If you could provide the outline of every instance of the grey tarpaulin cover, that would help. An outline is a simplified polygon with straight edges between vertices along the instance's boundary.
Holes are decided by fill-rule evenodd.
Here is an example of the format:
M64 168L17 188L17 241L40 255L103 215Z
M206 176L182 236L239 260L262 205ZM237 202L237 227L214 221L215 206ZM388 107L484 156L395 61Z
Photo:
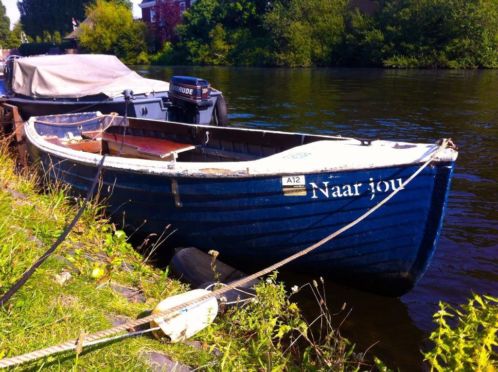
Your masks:
M134 94L144 94L168 91L170 84L162 81L144 78L124 65L117 57L110 55L98 55L69 54L65 55L45 56L22 58L14 61L12 87L14 92L22 95L40 98L77 98L94 95L104 94L109 97L119 97L125 89L131 89Z

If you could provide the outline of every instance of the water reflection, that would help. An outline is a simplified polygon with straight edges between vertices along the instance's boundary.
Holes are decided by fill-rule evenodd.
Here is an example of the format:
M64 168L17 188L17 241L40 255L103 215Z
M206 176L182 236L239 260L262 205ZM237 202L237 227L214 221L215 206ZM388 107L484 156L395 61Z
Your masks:
M331 314L334 328L339 330L340 334L354 343L356 352L370 351L366 355L371 358L374 354L392 368L398 368L403 371L419 371L423 362L423 355L419 351L424 343L424 332L416 326L410 317L407 306L398 298L389 298L341 286L325 280L324 286L317 278L320 292L324 289L324 296ZM305 287L291 299L300 303L308 322L314 320L321 311L309 287ZM281 277L289 287L294 284L301 286L305 283L311 283L311 278L283 272Z
M420 367L422 340L432 328L432 314L437 308L438 301L443 300L454 304L464 302L471 292L498 295L498 181L496 164L498 159L498 71L404 71L373 69L283 69L204 67L139 68L142 73L168 81L173 74L199 75L207 79L227 97L232 125L337 134L348 136L402 140L423 142L436 140L442 137L452 137L459 146L460 150L442 236L432 264L425 276L414 290L400 299L389 299L373 296L331 285L328 297L335 301L353 304L353 311L345 326L356 341L366 346L380 340L378 347L394 365Z

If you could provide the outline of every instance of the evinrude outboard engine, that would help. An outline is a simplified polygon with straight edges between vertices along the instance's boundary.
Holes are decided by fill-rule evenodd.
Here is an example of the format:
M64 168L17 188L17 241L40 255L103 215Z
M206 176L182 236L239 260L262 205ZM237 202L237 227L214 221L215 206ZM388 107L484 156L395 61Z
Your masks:
M170 81L170 86L168 95L171 103L169 110L169 120L174 121L184 122L209 125L226 125L228 122L226 102L221 92L211 87L208 81L196 77L184 76L173 76Z

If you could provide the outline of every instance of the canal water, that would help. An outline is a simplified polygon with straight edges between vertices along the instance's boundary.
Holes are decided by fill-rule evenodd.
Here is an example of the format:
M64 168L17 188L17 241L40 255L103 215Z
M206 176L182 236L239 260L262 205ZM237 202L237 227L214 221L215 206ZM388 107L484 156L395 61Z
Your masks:
M206 78L215 87L222 90L228 102L231 125L248 127L420 142L434 142L441 137L451 137L460 149L442 235L432 263L427 272L415 289L400 298L388 298L365 293L326 282L326 296L333 313L339 311L346 302L346 310L335 316L338 324L345 318L340 328L341 333L356 343L358 352L372 346L371 352L379 356L391 366L406 370L422 370L422 358L420 350L428 348L427 337L433 328L432 315L437 309L440 300L454 305L464 303L472 293L498 295L498 71L439 71L363 69L287 69L200 67L136 67L137 71L149 77L167 80L173 75L192 75ZM292 284L303 284L317 278L309 277L286 277ZM315 301L312 296L305 296L300 299L304 308L313 308Z

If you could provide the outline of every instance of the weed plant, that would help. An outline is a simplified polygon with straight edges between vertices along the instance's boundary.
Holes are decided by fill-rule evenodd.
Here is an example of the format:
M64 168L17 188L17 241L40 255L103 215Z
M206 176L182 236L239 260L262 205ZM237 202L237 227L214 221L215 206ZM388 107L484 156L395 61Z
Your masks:
M364 353L355 353L354 347L333 328L331 320L332 315L328 310L325 299L315 280L312 285L306 285L300 288L294 287L291 292L296 292L306 288L310 289L317 300L321 311L315 320L309 323L305 321L297 304L291 301L292 296L286 293L283 283L277 281L275 273L255 286L256 295L253 300L241 308L229 310L225 316L227 321L217 323L205 332L205 340L218 349L222 356L206 367L210 370L222 370L237 371L242 370L257 371L318 370L332 371L367 370L371 367L364 362ZM318 329L321 335L315 336L310 328L320 322Z
M433 349L424 354L425 358L430 364L431 370L442 371L496 371L498 367L498 297L474 295L468 302L460 308L456 308L440 301L439 310L434 315L434 320L437 326L436 330L431 334L430 338L434 345Z

